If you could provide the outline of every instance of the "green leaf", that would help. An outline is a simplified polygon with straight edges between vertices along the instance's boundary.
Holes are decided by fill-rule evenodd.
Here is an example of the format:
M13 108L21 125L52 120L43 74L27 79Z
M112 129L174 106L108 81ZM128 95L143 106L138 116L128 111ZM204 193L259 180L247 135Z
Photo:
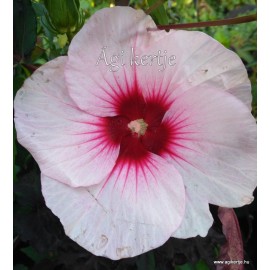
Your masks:
M26 78L23 74L18 74L20 75L16 75L13 79L13 95L15 98L15 96L17 92L22 86ZM21 64L20 67L18 68L21 68Z
M161 5L160 5L150 13L150 14L155 22L157 24L161 25L165 25L169 23L168 17L164 6L162 3ZM148 2L149 7L153 6L159 0L147 0Z
M247 45L241 49L244 51L256 51L257 50L257 46L255 45Z
M38 63L38 61L43 57L41 56L45 56L45 49L44 49L39 46L35 46L34 50L32 51L31 58L31 62L34 64Z
M33 3L32 4L33 8L37 16L40 17L44 15L46 11L46 9L44 5L45 4L35 2Z
M195 268L197 270L210 270L206 263L202 260L200 260L200 261L196 263Z
M30 246L29 246L25 248L23 248L20 250L36 263L40 262L44 257L45 256L40 255L35 249Z
M38 59L34 61L33 60L33 64L38 65L42 65L46 63L47 61L47 60L43 58L40 58Z
M199 261L194 265L190 263L186 263L186 264L180 266L176 266L175 270L210 270L206 263L202 260Z
M252 54L248 51L241 49L237 49L236 51L239 56L248 63L250 63L254 62L254 58Z
M137 270L146 270L144 269L151 270L155 270L155 258L153 252L150 252L143 254L139 256L137 260L136 259Z
M219 27L221 28L217 29L214 35L214 38L224 45L225 47L229 48L230 46L230 34L228 30L227 26L223 27Z
M21 66L23 71L25 72L26 77L30 77L31 76L31 72L22 64Z
M21 264L18 264L14 266L14 270L28 270L28 266L27 268L26 266Z
M186 264L180 266L176 266L175 270L195 270L194 266L190 263L186 263Z
M15 162L17 153L16 138L16 132L14 126L13 129L13 181L16 182L17 178L18 166L16 166Z
M33 49L35 47L36 39L37 23L35 13L30 0L14 0L13 3L14 4L13 9L13 14L14 22L13 26L14 48L15 53L19 54L20 56L24 56L29 54Z

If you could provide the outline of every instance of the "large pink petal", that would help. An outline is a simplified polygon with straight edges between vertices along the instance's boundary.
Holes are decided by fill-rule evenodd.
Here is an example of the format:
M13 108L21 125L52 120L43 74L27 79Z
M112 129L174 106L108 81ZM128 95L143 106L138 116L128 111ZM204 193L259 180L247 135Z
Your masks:
M107 138L105 124L102 119L93 116L79 109L69 96L66 89L63 72L66 61L66 57L61 57L49 62L41 67L29 78L25 82L23 86L18 92L15 99L15 121L18 139L21 144L29 150L40 166L42 173L52 178L73 186L87 186L98 183L106 177L112 169L115 164L119 151L119 146L110 143L109 139Z
M71 43L68 54L68 63L65 73L70 94L79 107L93 114L101 116L113 116L117 115L116 108L120 98L128 94L135 87L136 79L134 66L130 65L130 54L132 48L143 47L149 43L150 36L146 30L148 26L156 26L150 17L145 15L142 11L136 11L129 7L116 7L114 8L107 8L100 10L94 14L74 38ZM106 58L107 63L111 63L110 58L115 55L119 55L118 67L106 66L105 60L99 60L99 57ZM102 49L106 47L103 54ZM122 58L122 50L123 52L123 61Z
M42 175L42 190L47 205L60 219L68 236L89 251L97 255L108 257L115 260L127 257L132 257L162 245L172 234L180 224L184 214L185 202L185 194L181 176L174 167L158 156L151 154L141 163L119 162L113 171L110 177L100 184L90 187L72 188Z
M164 31L151 32L151 41L147 47L138 48L138 55L142 56L145 55L151 56L158 55L159 50L161 56L158 64L156 59L152 65L141 66L137 67L138 85L146 92L145 96L150 96L157 91L160 95L164 95L171 99L183 92L198 86L202 89L209 88L213 88L220 91L227 91L238 98L250 108L251 106L251 88L246 69L241 60L235 53L227 49L217 41L202 32L190 31L175 31L171 30L168 34ZM171 61L171 66L167 60L175 55L175 60ZM157 36L159 36L158 42L156 42Z
M174 164L182 175L186 187L194 192L199 196L203 196L211 203L226 207L239 207L252 202L253 198L252 194L256 186L256 123L249 110L243 103L233 96L225 92L217 91L215 89L198 87L182 93L165 115L163 121L170 129L170 136L165 150L162 156Z
M173 237L182 239L199 236L204 237L206 236L209 230L213 223L213 218L211 213L209 209L209 204L202 194L200 196L190 189L186 188L186 205L185 214L183 220L178 229L174 232Z
M137 11L128 7L118 7L109 9L103 9L94 14L78 34L74 38L69 48L67 69L65 73L70 94L79 107L94 115L111 116L117 115L117 107L119 100L136 88L143 92L146 99L158 94L159 98L163 97L167 102L173 100L179 93L197 86L210 88L214 87L218 90L227 91L241 100L250 108L251 102L250 83L243 63L235 53L227 49L218 42L204 33L192 31L171 31L167 33L163 31L148 31L148 28L156 28L150 16L145 15L142 11ZM111 65L111 56L116 61L115 66L107 66L104 60L98 61L99 57L104 58ZM175 56L175 65L170 66L167 59L171 56ZM131 67L132 56L137 56L138 67L133 60ZM162 56L159 64L156 57L159 51ZM149 57L145 62L139 62L143 56ZM105 47L106 57L101 51ZM166 59L166 68L162 65ZM114 58L118 55L119 59Z

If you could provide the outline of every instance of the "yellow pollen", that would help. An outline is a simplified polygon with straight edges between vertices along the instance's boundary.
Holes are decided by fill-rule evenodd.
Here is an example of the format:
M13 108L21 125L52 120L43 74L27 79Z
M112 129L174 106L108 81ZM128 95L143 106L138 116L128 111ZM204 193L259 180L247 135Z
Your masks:
M147 129L148 125L143 119L139 119L132 121L128 124L128 128L134 133L137 133L138 135L139 136L144 135Z

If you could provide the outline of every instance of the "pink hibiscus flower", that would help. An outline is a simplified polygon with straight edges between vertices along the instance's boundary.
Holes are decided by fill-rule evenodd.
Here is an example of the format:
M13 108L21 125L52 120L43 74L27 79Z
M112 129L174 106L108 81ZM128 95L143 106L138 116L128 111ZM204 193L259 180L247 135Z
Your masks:
M205 236L213 221L209 208L209 203L225 207L238 207L253 202L252 193L256 185L256 123L250 112L251 94L250 85L245 68L238 56L204 33L187 31L147 31L155 26L150 16L126 6L97 11L74 38L70 45L68 55L53 60L42 66L27 80L17 94L15 100L15 121L19 142L29 150L40 166L41 172L42 191L47 205L60 219L68 236L90 252L113 259L135 256L162 245L169 237L187 238L198 235Z

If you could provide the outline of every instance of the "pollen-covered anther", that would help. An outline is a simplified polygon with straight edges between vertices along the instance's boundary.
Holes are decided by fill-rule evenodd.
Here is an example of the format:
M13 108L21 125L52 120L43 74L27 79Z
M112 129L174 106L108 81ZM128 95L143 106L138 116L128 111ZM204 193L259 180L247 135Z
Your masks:
M137 119L132 121L128 124L128 128L133 132L131 133L137 133L138 135L139 136L144 135L146 132L148 125L144 120L145 119Z

